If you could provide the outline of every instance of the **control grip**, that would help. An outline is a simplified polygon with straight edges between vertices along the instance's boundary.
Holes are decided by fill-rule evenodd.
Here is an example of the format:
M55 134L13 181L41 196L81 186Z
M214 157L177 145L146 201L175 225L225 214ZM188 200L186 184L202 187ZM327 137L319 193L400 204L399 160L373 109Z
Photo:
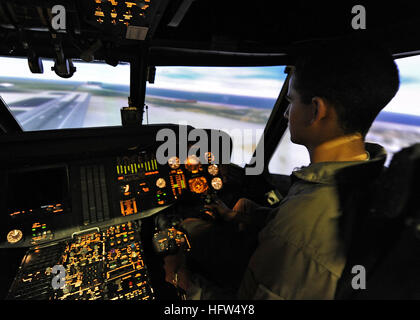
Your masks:
M167 255L176 254L180 250L189 251L191 248L191 246L187 236L185 233L172 227L158 232L154 234L152 241L153 247L157 254Z

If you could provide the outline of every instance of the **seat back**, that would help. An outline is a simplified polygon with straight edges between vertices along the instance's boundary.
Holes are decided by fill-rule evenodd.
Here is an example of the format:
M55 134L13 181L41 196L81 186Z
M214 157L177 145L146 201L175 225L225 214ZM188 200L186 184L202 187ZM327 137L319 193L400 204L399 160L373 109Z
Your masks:
M358 172L350 168L345 172L340 172L338 179L340 201L343 214L340 224L340 233L346 245L347 253L347 262L337 286L335 299L420 299L420 144L416 144L395 154L389 167L380 172L376 170L370 171L368 166ZM353 288L352 281L356 275L352 273L353 266L363 266L366 272L366 289ZM351 174L353 183L347 183L346 179Z

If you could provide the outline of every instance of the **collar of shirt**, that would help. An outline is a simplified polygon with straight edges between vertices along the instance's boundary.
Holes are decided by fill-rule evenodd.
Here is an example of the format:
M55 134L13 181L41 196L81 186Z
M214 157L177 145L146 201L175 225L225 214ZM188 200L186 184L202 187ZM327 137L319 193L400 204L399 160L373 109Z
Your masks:
M381 146L377 144L369 143L365 143L366 149L369 155L369 160L355 161L327 162L321 162L308 165L310 166L302 167L292 173L292 181L298 179L310 182L317 183L326 184L330 184L335 182L335 174L340 170L346 167L355 165L359 165L367 162L371 163L374 162L378 162L378 164L385 161L387 155L385 149Z

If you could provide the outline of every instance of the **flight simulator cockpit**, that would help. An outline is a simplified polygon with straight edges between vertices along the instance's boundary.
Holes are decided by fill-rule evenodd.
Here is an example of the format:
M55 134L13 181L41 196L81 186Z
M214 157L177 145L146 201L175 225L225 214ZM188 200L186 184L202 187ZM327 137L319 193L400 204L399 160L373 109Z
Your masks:
M297 165L308 165L307 151L291 144L288 130L289 87L296 56L312 47L312 41L350 36L372 37L387 45L395 59L418 56L420 33L418 11L352 1L336 3L312 3L275 1L228 3L224 1L180 0L0 0L0 257L2 273L0 297L10 300L180 300L186 298L183 290L165 280L163 257L194 251L189 234L181 224L186 219L198 219L218 224L222 218L211 206L220 198L231 207L240 199L246 197L267 208L278 207L293 181L290 175ZM385 145L390 154L419 141L420 114L406 105L403 112L393 105L379 114L367 138ZM401 63L401 84L409 88L401 94L414 94L413 84L419 83L414 74L402 75L402 70L413 70L412 65ZM243 132L255 135L249 140Z
M54 91L29 98L8 108L6 101L1 101L5 132L17 134L4 135L1 177L2 192L1 205L6 214L1 224L1 248L9 252L19 248L25 251L17 273L7 293L6 299L112 299L127 299L150 300L162 297L177 298L177 293L164 282L161 255L191 249L188 237L178 226L183 214L215 219L214 213L204 207L228 182L225 165L220 162L223 152L230 158L230 137L219 130L202 131L212 139L197 153L193 141L186 143L193 128L187 125L156 125L142 126L145 105L144 100L146 81L153 83L156 68L149 55L149 44L162 17L169 28L176 29L191 5L191 1L181 1L170 5L168 1L96 1L40 1L33 3L22 1L1 1L0 8L2 35L9 39L3 43L11 56L21 56L20 50L25 51L23 62L33 74L44 74L44 63L52 62L51 70L59 77L67 79L82 71L86 64L76 67L73 60L88 62L100 61L110 66L124 64L130 67L128 74L128 100L116 109L120 112L119 127L66 130L56 130L57 135L47 130L81 126L90 94ZM170 148L163 149L164 139L157 138L162 130L170 130ZM213 144L220 139L227 143L227 150L222 151L222 144ZM22 105L27 108L23 115L15 105ZM58 113L57 108L69 110L66 114ZM99 83L84 83L95 86ZM57 279L54 286L51 279Z
M44 149L36 165L18 161L10 165L7 171L2 173L2 188L7 191L2 195L3 210L8 211L7 218L2 225L2 248L28 248L9 293L8 299L154 299L160 296L150 279L153 273L153 260L159 260L159 255L190 249L189 240L185 233L177 227L183 212L193 216L214 219L214 213L204 207L204 203L212 201L212 197L223 188L227 178L222 165L216 165L214 153L208 152L204 155L206 162L202 164L197 156L191 155L182 161L178 156L172 156L163 165L157 161L156 147L140 140L153 141L154 130L148 133L136 134L131 133L134 139L125 137L128 145L114 144L104 135L100 136L108 151L102 154L92 149L80 151L83 156L75 158L68 154L54 155L60 147L49 151L42 141L33 142L35 148ZM65 287L55 290L51 284L52 278L57 271L58 265L65 274ZM75 141L65 139L69 143L77 143L78 136Z

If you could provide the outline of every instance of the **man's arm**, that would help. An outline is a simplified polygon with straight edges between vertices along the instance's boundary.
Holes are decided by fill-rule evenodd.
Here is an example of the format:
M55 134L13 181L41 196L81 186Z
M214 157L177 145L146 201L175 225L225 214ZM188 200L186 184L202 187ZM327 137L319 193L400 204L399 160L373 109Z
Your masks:
M339 237L337 224L339 216L338 204L334 196L334 189L329 187L321 188L317 187L317 189L292 195L277 208L274 216L259 234L259 244L249 261L248 268L243 278L238 295L239 299L333 299L336 285L345 263L345 256Z
M241 198L235 205L233 209L228 208L220 199L216 199L214 203L206 206L211 209L216 210L222 218L226 221L236 221L238 224L242 224L255 227L260 230L265 224L268 216L272 209L258 205L258 204L250 200L245 198Z

